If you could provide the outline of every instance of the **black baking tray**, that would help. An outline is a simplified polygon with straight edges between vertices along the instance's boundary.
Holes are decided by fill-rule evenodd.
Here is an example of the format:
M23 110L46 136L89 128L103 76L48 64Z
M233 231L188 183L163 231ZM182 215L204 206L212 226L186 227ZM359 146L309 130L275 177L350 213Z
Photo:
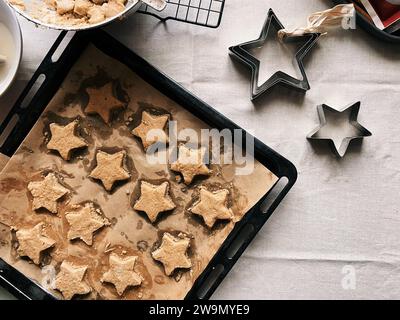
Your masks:
M158 90L176 102L213 128L234 130L240 128L224 116L176 83L101 29L76 33L55 63L52 58L65 37L66 33L61 33L0 127L1 141L0 152L8 156L12 156L39 118L74 64L89 44L93 44L99 50L124 64ZM273 212L294 184L297 178L297 171L293 164L260 141L254 139L254 158L260 162L280 179L274 186L255 206L246 213L242 220L238 222L204 271L196 281L185 299L208 299ZM0 283L13 294L20 298L31 299L50 299L54 297L38 285L30 280L0 259ZM25 100L38 79L46 78L27 105ZM246 135L242 133L243 139L241 146L245 146Z
M376 26L360 13L356 10L357 12L357 24L370 34L384 41L392 43L400 44L400 36L399 32L394 33L396 34L391 34L379 29ZM336 4L340 4L353 3L352 1L348 0L334 0L332 1Z

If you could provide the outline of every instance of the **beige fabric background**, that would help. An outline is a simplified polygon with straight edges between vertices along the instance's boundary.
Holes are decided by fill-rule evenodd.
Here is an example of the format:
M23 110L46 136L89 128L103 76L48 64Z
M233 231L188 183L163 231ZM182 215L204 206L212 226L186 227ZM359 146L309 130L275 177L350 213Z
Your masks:
M228 0L221 27L215 30L172 22L160 25L154 18L137 14L122 22L116 23L107 29L118 38L167 74L243 127L253 131L257 137L294 162L299 172L299 181L217 291L212 298L232 299L291 299L400 298L400 212L399 205L400 183L400 103L399 48L379 42L361 30L336 32L320 41L307 62L307 70L312 89L304 96L283 89L274 91L254 103L249 101L249 73L229 58L227 47L257 37L269 8L272 7L287 28L302 25L309 13L328 8L332 2L327 0ZM326 103L339 108L359 100L363 101L359 121L373 132L373 136L351 146L347 156L341 160L336 159L325 145L310 145L304 137L318 124L316 105ZM21 19L25 44L23 61L16 83L6 96L0 99L1 119L5 115L14 98L29 78L59 32L39 29ZM355 288L346 290L342 285L345 270L355 271ZM270 62L279 68L279 58ZM1 290L0 297L8 297Z

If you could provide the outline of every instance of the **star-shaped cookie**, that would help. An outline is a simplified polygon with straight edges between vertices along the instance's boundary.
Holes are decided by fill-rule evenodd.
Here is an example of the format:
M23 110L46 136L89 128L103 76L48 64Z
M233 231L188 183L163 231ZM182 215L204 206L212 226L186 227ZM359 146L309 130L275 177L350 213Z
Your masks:
M178 172L180 172L183 176L185 184L190 184L193 180L195 176L200 175L208 175L212 172L204 163L204 159L206 154L206 148L192 149L187 148L185 145L180 145L178 152L178 157L177 161L171 164L171 170Z
M116 109L124 108L125 104L114 96L113 91L113 83L109 82L100 88L87 88L86 91L89 96L89 101L85 109L85 113L90 114L98 114L102 118L104 122L108 124L110 122L111 116L112 111Z
M78 121L75 120L65 126L60 125L55 123L50 123L51 138L47 145L47 149L58 151L61 156L64 160L70 160L71 155L72 151L76 149L81 148L88 146L88 144L81 137L77 136L76 131Z
M61 185L58 180L54 173L50 173L41 181L33 181L28 184L28 189L33 197L33 201L32 205L34 211L43 207L52 213L57 213L57 201L69 192L69 190Z
M180 268L191 268L192 264L186 252L190 245L190 239L186 237L179 238L174 236L167 232L166 231L163 235L161 244L159 248L152 252L152 256L155 260L159 261L164 265L164 269L167 276L171 275L175 269Z
M128 287L140 286L143 280L140 274L139 274L134 271L134 267L138 256L133 256L121 257L114 253L112 253L109 258L110 267L109 271L106 272L101 279L101 283L102 282L112 283L115 287L117 291L118 295L122 295Z
M224 189L212 192L201 186L200 191L200 198L193 206L190 210L193 213L202 217L206 225L210 228L212 228L218 219L225 220L229 220L233 218L233 213L231 209L227 207L227 203L229 192L228 190Z
M55 245L56 241L49 237L46 232L46 226L43 222L38 224L34 227L30 229L21 229L16 232L16 237L18 241L19 245L17 249L17 253L22 257L29 257L34 263L38 265L40 263L41 253L45 250L49 249Z
M122 181L130 178L130 174L124 169L123 164L124 158L126 155L126 151L120 151L116 153L112 154L107 153L102 151L98 151L96 155L97 166L94 169L89 176L95 179L101 180L104 187L107 191L111 191L113 186L116 181Z
M154 185L145 181L141 181L141 194L139 198L134 205L134 210L144 211L152 223L158 218L159 213L174 209L176 206L172 200L169 195L169 182L164 182L160 185Z
M62 293L64 298L68 300L72 299L76 295L82 295L87 294L91 292L91 288L83 279L87 270L88 266L79 266L65 260L64 260L60 267L60 272L57 274L55 282L55 288Z
M158 142L166 144L168 140L167 134L164 132L164 128L169 118L169 115L152 115L146 111L142 111L142 119L140 125L132 130L132 134L140 138L142 142L143 146L145 150L150 146Z
M93 233L105 226L109 225L109 221L98 213L92 203L87 203L83 206L76 206L76 210L72 212L67 212L65 216L70 226L67 236L69 240L80 239L90 246L93 242Z

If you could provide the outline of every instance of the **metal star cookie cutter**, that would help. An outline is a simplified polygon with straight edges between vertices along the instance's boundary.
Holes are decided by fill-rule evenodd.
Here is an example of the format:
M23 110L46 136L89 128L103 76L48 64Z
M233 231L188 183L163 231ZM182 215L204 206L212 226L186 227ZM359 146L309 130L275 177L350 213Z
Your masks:
M271 29L275 29L276 32L284 28L284 27L275 14L272 9L270 9L259 38L255 40L243 43L229 48L232 55L251 68L251 101L257 98L277 84L281 84L290 88L299 90L304 92L310 89L310 87L305 70L303 61L320 37L320 33L308 33L301 36L288 36L283 39L283 42L298 42L302 44L295 54L294 61L298 68L301 75L302 79L295 78L286 73L279 71L275 73L265 82L260 86L258 86L258 80L260 68L260 61L251 54L250 50L262 47L266 42Z
M361 102L357 102L346 107L340 111L332 108L330 106L323 104L318 106L317 109L320 122L320 125L307 136L307 139L312 140L325 140L329 141L335 152L341 159L345 155L349 145L352 140L365 138L372 135L372 133L360 124L357 119L360 108ZM332 118L333 116L336 126L340 121L343 126L343 117L346 116L347 128L352 130L348 134L342 134L341 138L333 136L329 131L329 123L333 120L327 120L327 116L328 112Z

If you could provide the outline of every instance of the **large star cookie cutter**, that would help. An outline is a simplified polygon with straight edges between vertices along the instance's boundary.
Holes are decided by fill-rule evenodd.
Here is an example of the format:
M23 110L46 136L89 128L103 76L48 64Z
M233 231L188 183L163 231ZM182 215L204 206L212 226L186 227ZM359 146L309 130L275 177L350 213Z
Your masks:
M272 9L270 9L259 38L255 40L243 43L229 48L232 55L251 68L251 99L254 100L276 85L279 84L304 92L310 89L310 87L305 70L303 60L313 47L321 35L318 33L309 33L299 36L288 36L283 39L283 42L289 43L300 43L299 48L295 54L294 59L295 64L298 68L301 75L300 79L295 78L286 73L279 71L275 72L269 79L260 86L259 87L258 82L260 67L260 61L251 54L251 50L262 47L267 41L269 33L275 31L276 33L284 27L275 14Z
M320 122L320 125L310 133L306 138L310 140L326 140L330 142L336 154L340 157L344 157L351 141L357 139L362 139L373 134L369 131L357 121L361 103L357 102L346 107L340 111L332 108L330 106L323 104L318 106L317 109ZM336 134L331 130L335 127Z

